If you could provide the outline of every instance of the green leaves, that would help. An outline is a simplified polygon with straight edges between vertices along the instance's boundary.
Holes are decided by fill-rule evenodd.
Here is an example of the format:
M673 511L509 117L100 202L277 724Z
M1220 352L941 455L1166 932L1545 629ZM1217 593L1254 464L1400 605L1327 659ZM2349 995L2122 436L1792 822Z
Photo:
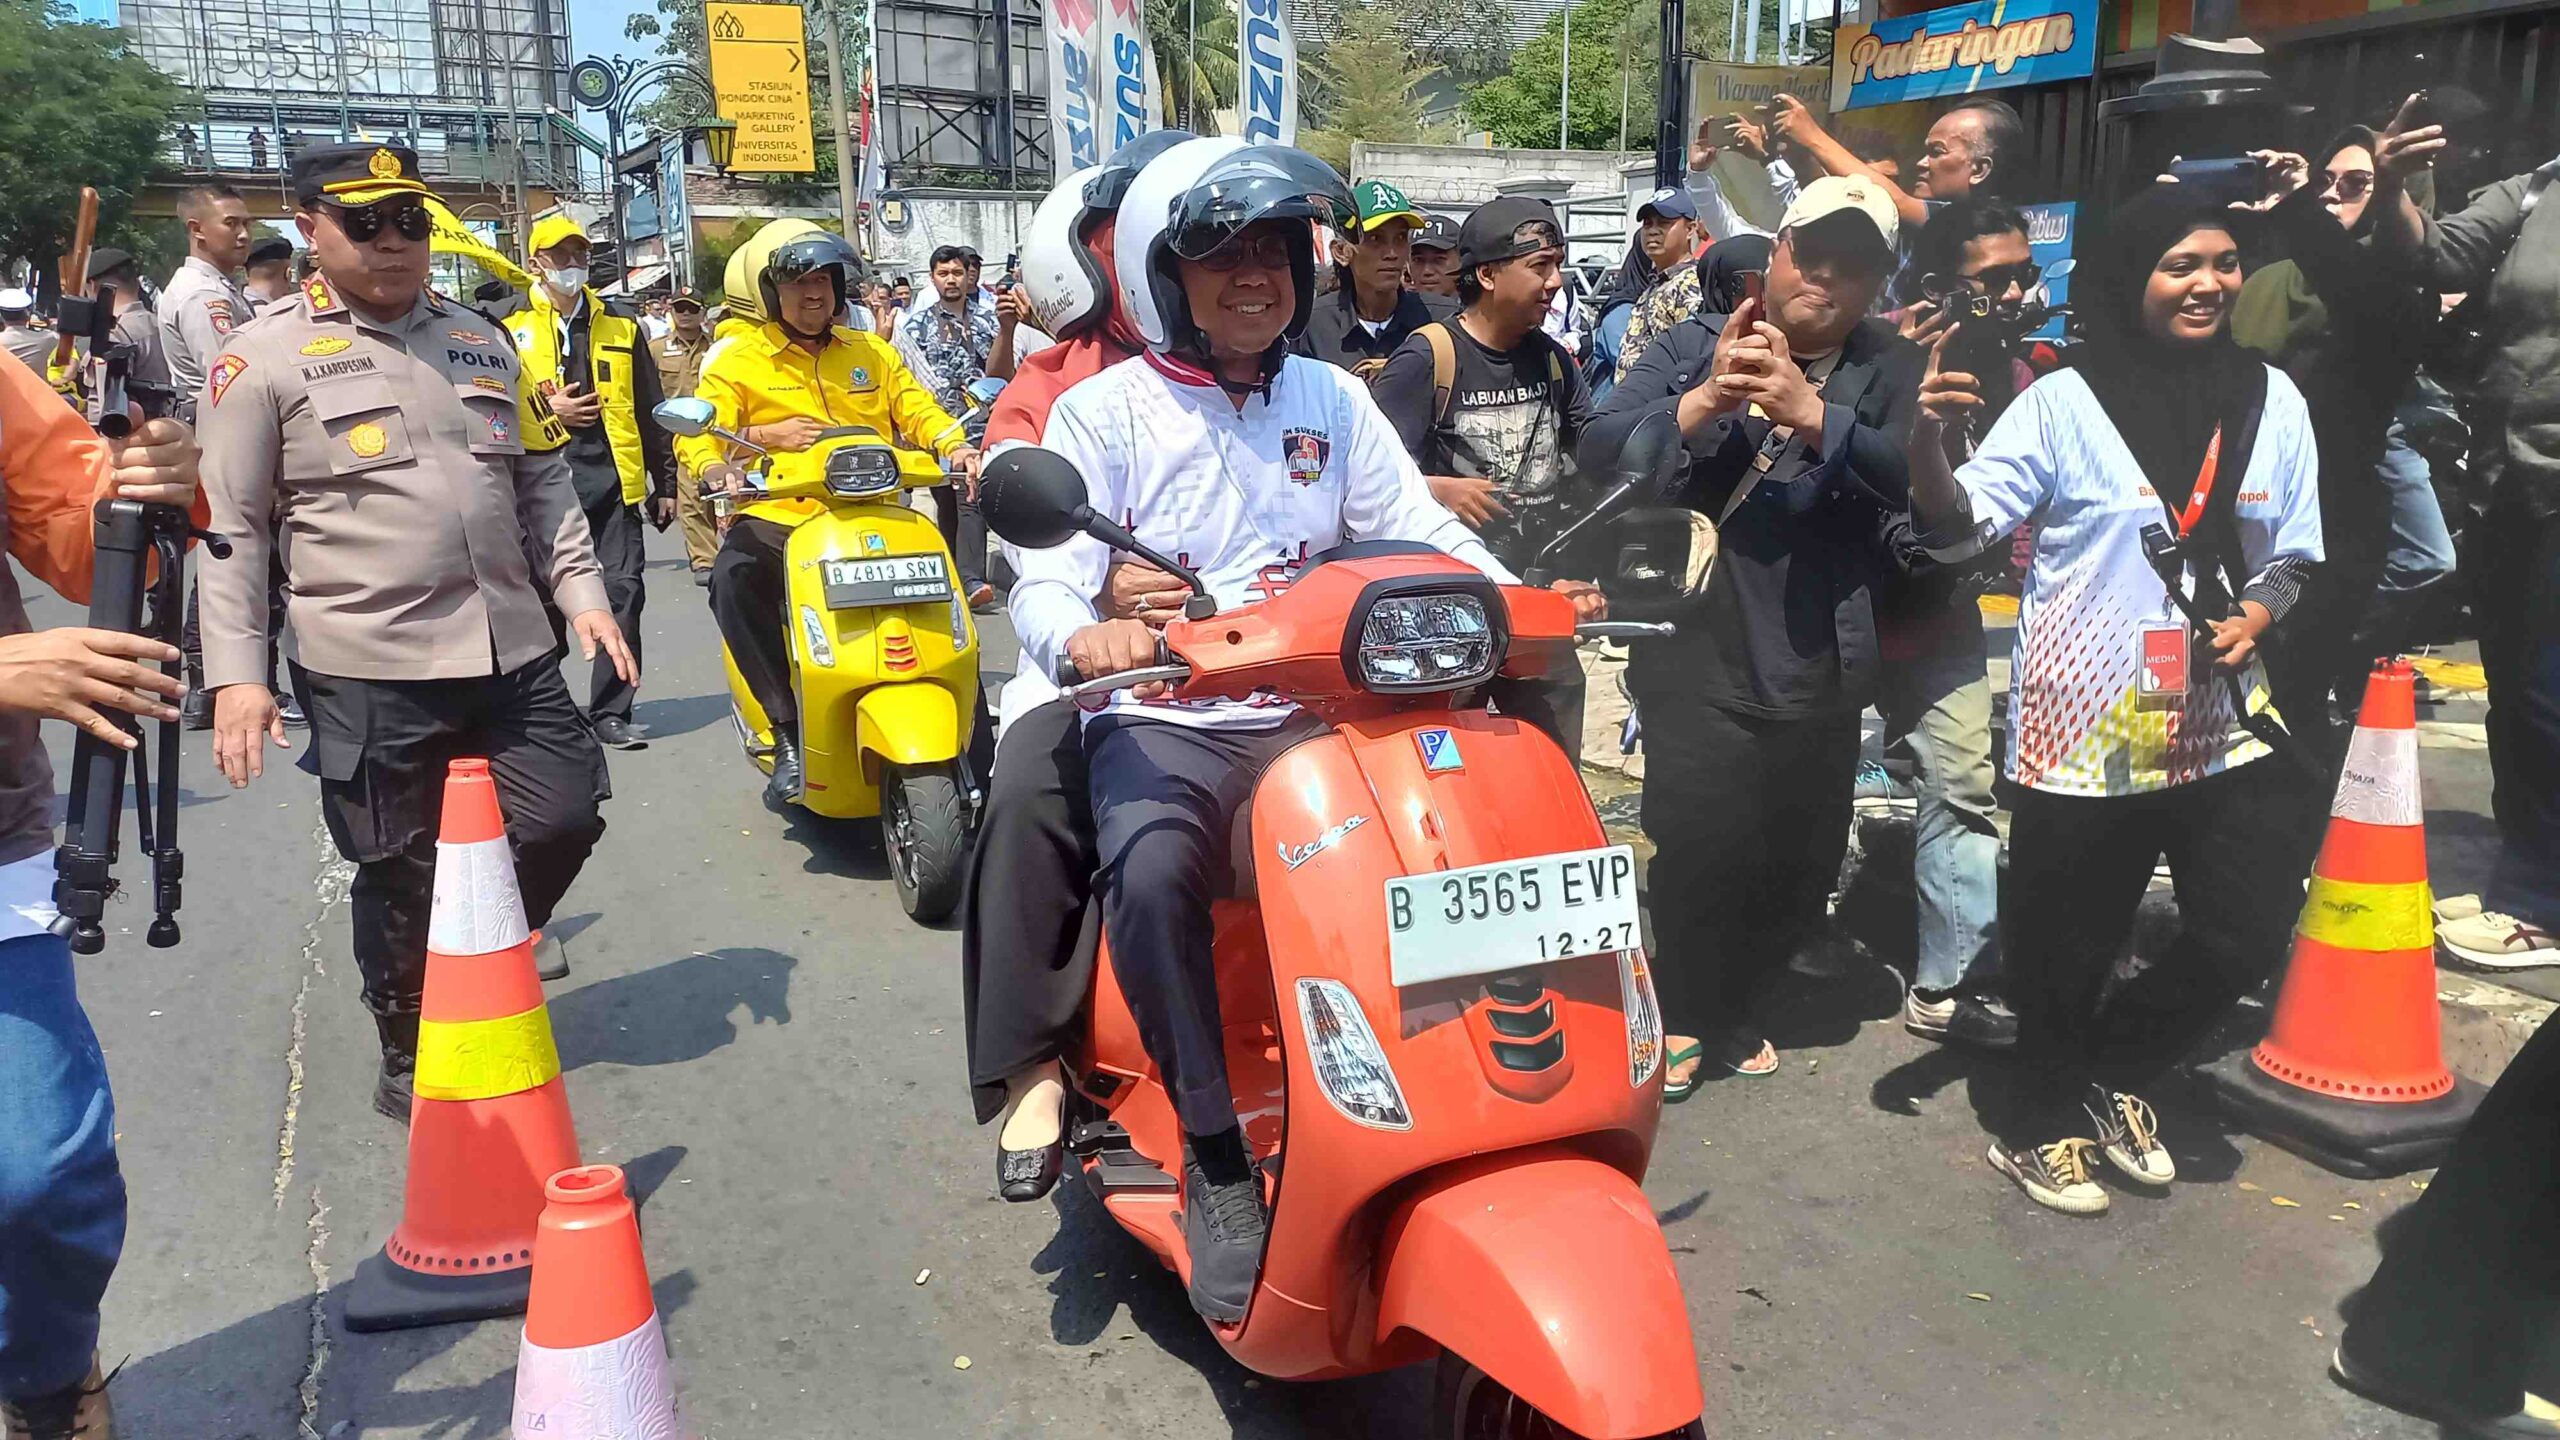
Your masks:
M101 192L101 233L114 233L154 167L187 93L125 48L124 36L114 27L76 23L67 7L48 8L41 0L0 0L0 93L11 97L0 109L0 254L50 261L69 244L80 187L92 184Z

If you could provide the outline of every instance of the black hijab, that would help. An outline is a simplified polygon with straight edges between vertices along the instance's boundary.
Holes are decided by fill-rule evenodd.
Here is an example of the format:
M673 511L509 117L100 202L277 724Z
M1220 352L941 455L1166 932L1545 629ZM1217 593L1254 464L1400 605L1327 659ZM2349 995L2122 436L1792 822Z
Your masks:
M1767 271L1775 246L1769 237L1753 234L1738 234L1714 243L1699 262L1703 302L1702 313L1731 314L1743 300L1743 276L1748 273Z
M1618 269L1594 312L1595 316L1604 316L1621 304L1630 304L1642 298L1656 281L1657 275L1640 242L1631 242L1626 259Z
M2196 230L2223 229L2245 243L2245 216L2165 185L2147 190L2109 215L2089 258L2074 271L2072 299L2088 338L2072 350L2071 363L2081 374L2155 490L2181 507L2192 492L2215 428L2226 431L2225 468L2242 421L2264 404L2265 370L2259 359L2232 341L2227 322L2211 339L2198 342L2166 341L2151 336L2141 325L2141 299L2151 274L2164 254ZM2237 473L2224 473L2216 489L2236 491Z

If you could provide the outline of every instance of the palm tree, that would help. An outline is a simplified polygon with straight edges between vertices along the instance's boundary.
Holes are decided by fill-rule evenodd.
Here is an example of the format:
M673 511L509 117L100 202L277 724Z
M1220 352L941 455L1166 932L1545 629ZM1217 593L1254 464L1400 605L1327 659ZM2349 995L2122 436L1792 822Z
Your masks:
M1238 14L1235 0L1145 0L1146 24L1163 90L1162 105L1167 125L1183 125L1186 103L1191 106L1189 129L1205 134L1215 132L1214 112L1235 105L1239 81L1237 56ZM1191 27L1197 19L1196 47Z

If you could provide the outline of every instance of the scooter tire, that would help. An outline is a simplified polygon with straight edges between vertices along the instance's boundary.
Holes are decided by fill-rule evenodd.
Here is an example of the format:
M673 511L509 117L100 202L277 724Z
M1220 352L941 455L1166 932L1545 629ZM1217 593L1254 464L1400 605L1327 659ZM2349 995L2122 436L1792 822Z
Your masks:
M1545 1416L1478 1367L1453 1352L1443 1351L1437 1363L1427 1434L1430 1440L1578 1440L1573 1433ZM1657 1440L1707 1440L1703 1418L1661 1436Z
M965 879L966 811L954 777L945 770L922 771L893 766L883 780L881 826L888 865L904 911L919 923L937 923L957 908Z

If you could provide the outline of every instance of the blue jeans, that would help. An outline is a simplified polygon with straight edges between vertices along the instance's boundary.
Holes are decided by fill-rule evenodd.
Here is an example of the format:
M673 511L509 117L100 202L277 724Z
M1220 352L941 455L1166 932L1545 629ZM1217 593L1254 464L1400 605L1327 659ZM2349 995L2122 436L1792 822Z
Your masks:
M2493 512L2484 523L2486 533L2477 553L2481 655L2489 686L2487 741L2493 781L2493 809L2501 839L2500 855L2484 897L2485 906L2548 930L2560 928L2560 516L2534 517L2515 504Z
M124 1241L127 1196L114 1149L113 1103L100 1046L76 995L72 956L63 938L40 934L0 941L0 1398L25 1399L66 1388L85 1378L98 1339L101 1300Z
M2391 532L2381 583L2383 591L2412 592L2449 576L2456 566L2456 551L2424 457L2409 444L2403 423L2396 418L2388 429L2386 445L2376 469L2388 500Z
M1888 749L1898 746L1914 760L1918 787L1914 863L1918 913L1916 988L1940 992L1990 981L1997 968L1999 834L1996 827L1990 728L1991 692L1979 623L1961 626L1931 652L1885 664L1880 709L1885 719Z

